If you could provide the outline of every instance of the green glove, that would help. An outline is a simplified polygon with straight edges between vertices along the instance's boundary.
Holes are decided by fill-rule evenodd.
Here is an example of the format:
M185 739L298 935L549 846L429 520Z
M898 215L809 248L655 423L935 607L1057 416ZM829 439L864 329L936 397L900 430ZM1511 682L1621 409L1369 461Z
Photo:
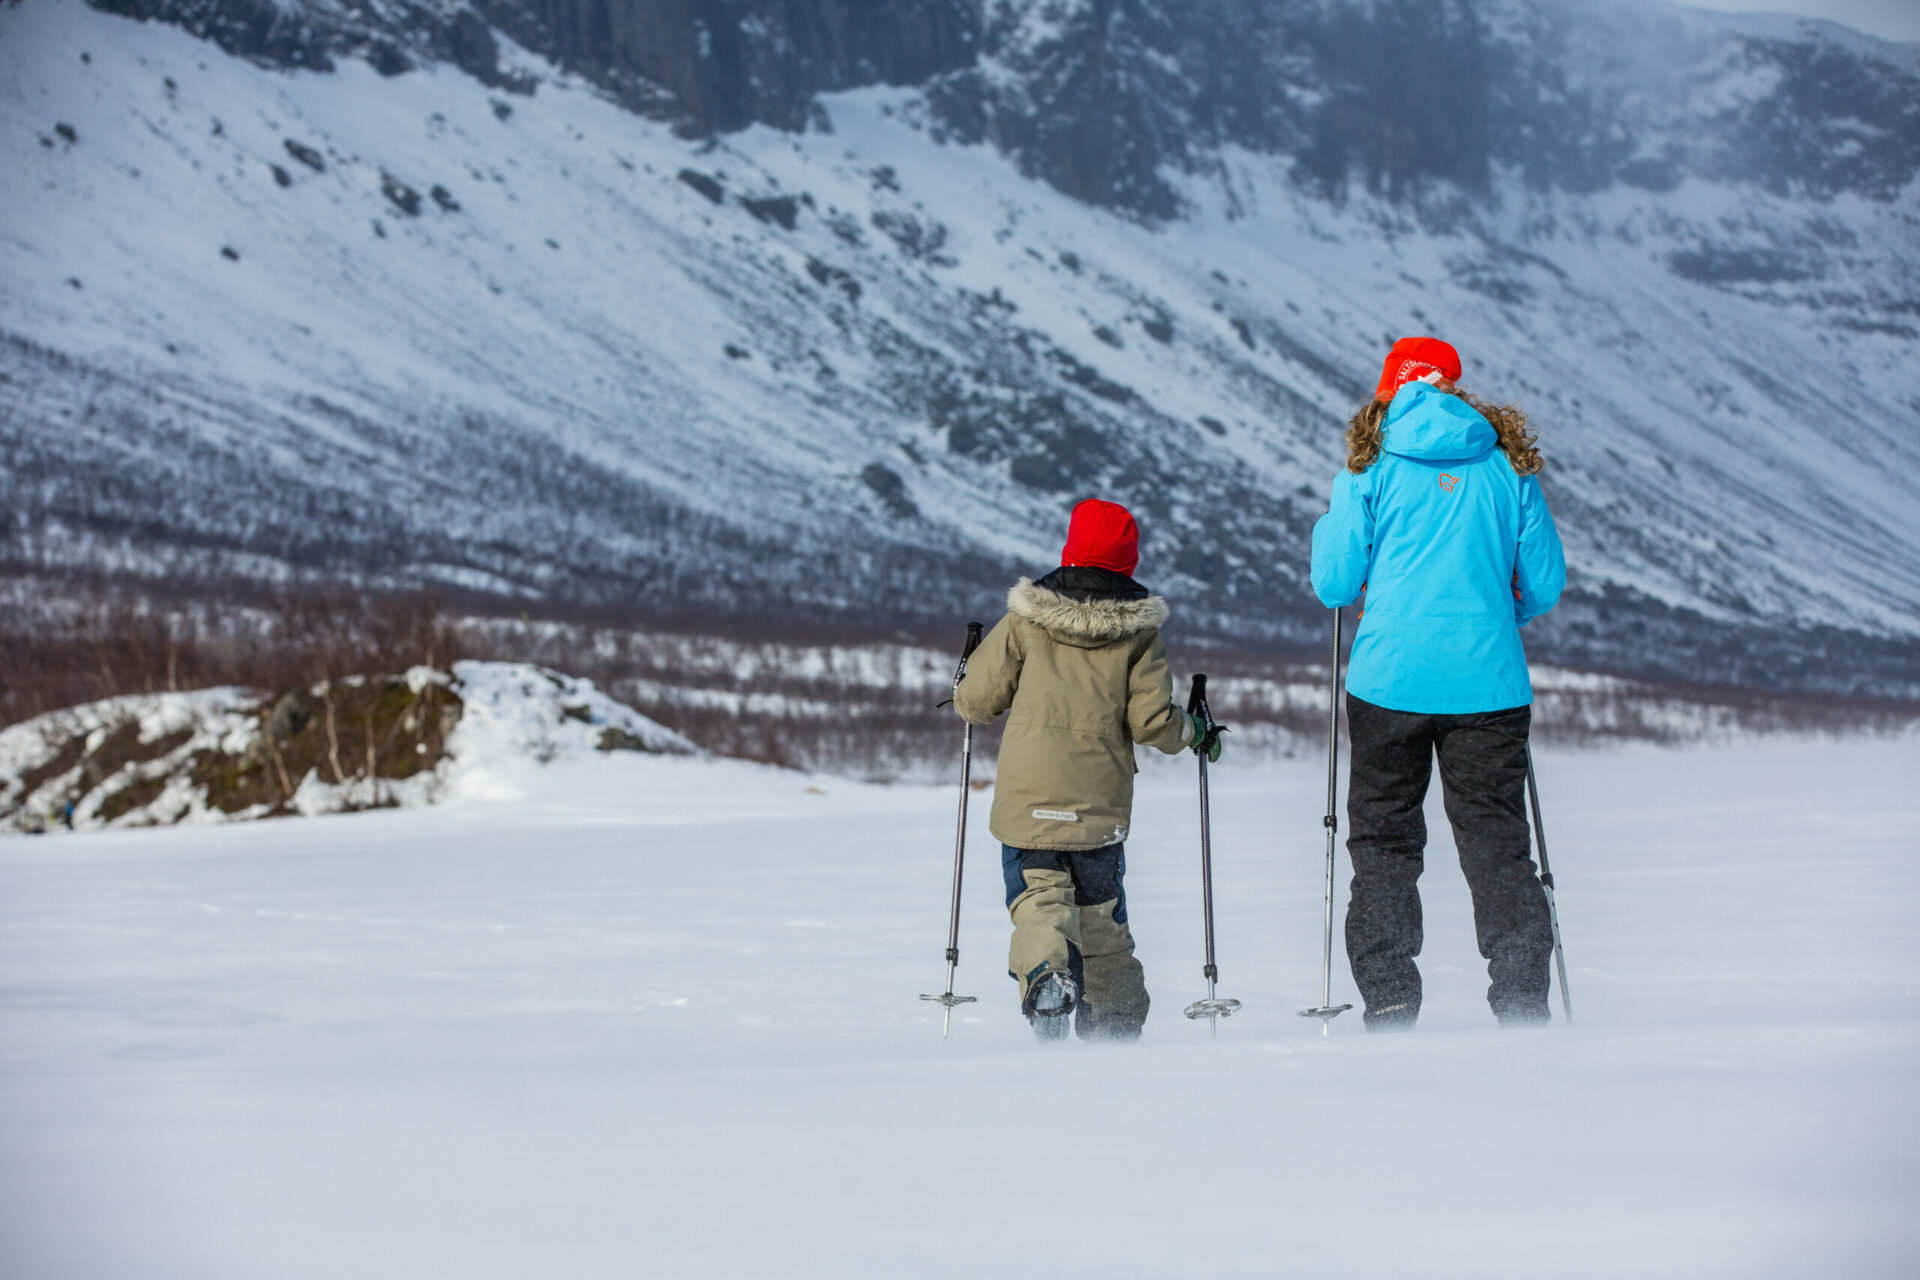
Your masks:
M1222 749L1221 735L1228 731L1225 726L1206 722L1198 715L1190 717L1193 731L1188 746L1198 754L1204 751L1210 763L1218 763Z

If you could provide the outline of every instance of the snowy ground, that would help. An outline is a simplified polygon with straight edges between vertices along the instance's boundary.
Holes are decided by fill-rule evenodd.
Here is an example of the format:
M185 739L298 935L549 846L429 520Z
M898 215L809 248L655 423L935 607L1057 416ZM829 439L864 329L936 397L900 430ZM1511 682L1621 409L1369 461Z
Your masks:
M520 803L473 799L432 810L225 827L0 842L0 1273L17 1277L661 1276L1912 1276L1919 1268L1920 933L1910 916L1920 887L1920 741L1545 757L1542 776L1574 975L1577 1027L1500 1034L1485 1014L1465 892L1443 836L1428 877L1427 1017L1416 1035L1368 1038L1350 1014L1324 1040L1293 1012L1317 996L1320 776L1311 762L1215 775L1223 989L1248 1005L1213 1041L1176 1011L1201 992L1193 785L1186 771L1147 775L1131 853L1132 910L1158 1004L1144 1043L1128 1050L1035 1045L1011 1007L996 859L977 805L960 989L984 997L945 1044L918 993L938 986L951 819L946 789L866 788L712 761L608 759L554 767Z

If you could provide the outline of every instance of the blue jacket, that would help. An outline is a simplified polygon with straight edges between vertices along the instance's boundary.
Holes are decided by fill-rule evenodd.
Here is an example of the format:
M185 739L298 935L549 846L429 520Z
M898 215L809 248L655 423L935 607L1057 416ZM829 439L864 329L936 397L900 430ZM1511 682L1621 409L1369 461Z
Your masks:
M1342 471L1333 484L1330 511L1316 523L1312 543L1312 584L1322 603L1334 608L1365 599L1351 654L1347 688L1356 697L1390 709L1425 714L1473 713L1531 704L1532 692L1518 626L1555 606L1565 583L1564 551L1535 477L1515 474L1490 423L1465 401L1416 381L1401 389L1386 412L1383 453L1364 474Z

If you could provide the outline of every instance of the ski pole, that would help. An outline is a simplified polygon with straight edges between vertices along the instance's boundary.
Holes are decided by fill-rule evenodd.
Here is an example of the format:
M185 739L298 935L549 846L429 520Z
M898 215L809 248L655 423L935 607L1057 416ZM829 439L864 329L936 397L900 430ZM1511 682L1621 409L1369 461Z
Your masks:
M958 942L968 802L971 787L970 770L975 726L967 721L963 739L962 770L951 896L948 940L945 955L947 974L944 995L922 994L919 999L943 1004L943 1040L949 1037L952 1008L957 1005L976 1001L976 997L954 995L954 980L959 956ZM969 622L966 642L953 679L954 694L965 677L969 658L982 639L982 623Z
M1327 808L1323 820L1326 841L1323 942L1323 1004L1318 1007L1301 1010L1299 1016L1320 1018L1324 1037L1327 1033L1330 1020L1353 1006L1349 1004L1331 1005L1331 971L1334 889L1336 858L1338 705L1340 686L1341 642L1342 620L1340 611L1336 608L1333 612L1333 643L1330 694Z
M1554 881L1550 868L1540 808L1538 789L1529 745L1527 749L1527 782L1533 829L1540 859L1540 879L1546 894L1554 953L1565 1020L1570 1025L1572 1021L1570 998L1560 925L1558 920Z
M1188 1019L1209 1018L1210 1036L1217 1035L1217 1018L1231 1015L1242 1006L1239 1000L1217 998L1216 985L1218 973L1216 963L1211 870L1208 756L1218 738L1226 729L1213 721L1205 697L1206 675L1197 673L1193 678L1188 711L1206 731L1194 749L1199 761L1199 790L1205 962L1203 972L1207 982L1207 997L1188 1006L1184 1012Z

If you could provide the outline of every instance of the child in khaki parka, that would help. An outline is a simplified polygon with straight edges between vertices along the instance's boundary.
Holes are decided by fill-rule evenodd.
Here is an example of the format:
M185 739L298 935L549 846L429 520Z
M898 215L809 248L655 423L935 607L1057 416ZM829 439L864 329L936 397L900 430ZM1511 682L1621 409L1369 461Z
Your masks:
M1003 846L1003 868L1013 931L1009 963L1026 1013L1040 1039L1064 1038L1070 1013L1081 1038L1135 1039L1139 1034L1150 1004L1128 924L1123 878L1137 742L1173 754L1196 744L1195 722L1173 702L1172 678L1159 628L1169 617L1167 604L1130 578L1138 562L1138 531L1132 516L1117 504L1087 500L1074 509L1061 567L1036 581L1022 579L1008 593L1008 612L981 642L955 695L955 708L965 720L982 725L1008 713L989 826Z

